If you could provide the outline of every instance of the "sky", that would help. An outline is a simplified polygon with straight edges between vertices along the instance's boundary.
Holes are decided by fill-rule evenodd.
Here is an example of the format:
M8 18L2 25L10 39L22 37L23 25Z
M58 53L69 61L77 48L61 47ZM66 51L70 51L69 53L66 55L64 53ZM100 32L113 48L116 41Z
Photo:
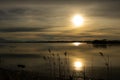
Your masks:
M39 40L43 41L48 40L87 40L104 39L115 40L120 40L120 24L120 9L119 4L120 6L120 0L0 0L0 38L2 38L10 40ZM84 22L80 27L76 28L71 21L72 17L76 15L77 14L78 14L82 16L84 20Z

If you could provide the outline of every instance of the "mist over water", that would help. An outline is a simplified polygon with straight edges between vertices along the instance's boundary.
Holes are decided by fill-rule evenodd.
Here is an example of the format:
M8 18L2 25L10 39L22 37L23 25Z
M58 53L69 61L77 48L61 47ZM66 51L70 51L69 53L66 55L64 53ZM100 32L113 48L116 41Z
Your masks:
M20 65L25 65L24 71L25 70L39 72L41 75L50 76L50 74L55 74L59 73L60 70L61 72L61 74L67 74L67 72L68 70L70 74L78 74L75 72L80 72L84 71L84 67L85 67L85 71L87 76L89 77L93 77L102 79L106 78L107 73L106 64L105 64L106 62L104 58L105 57L107 60L109 56L109 69L110 67L109 73L111 80L117 79L119 78L120 70L119 72L120 64L119 65L120 57L120 53L119 55L120 50L120 46L109 46L105 47L103 46L101 47L90 44L82 43L78 44L68 43L0 43L0 61L1 59L0 67L2 68L15 70L19 70L22 69L17 66ZM74 64L77 61L81 62L83 66L78 70L76 70ZM103 53L104 56L103 58L99 53Z

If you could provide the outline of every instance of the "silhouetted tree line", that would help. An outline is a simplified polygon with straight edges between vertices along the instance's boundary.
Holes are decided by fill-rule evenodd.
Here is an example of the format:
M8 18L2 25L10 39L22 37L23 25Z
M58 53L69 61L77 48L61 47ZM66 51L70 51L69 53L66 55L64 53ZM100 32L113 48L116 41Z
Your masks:
M120 40L110 40L104 39L102 40L96 40L92 41L92 44L120 44Z
M88 44L92 44L94 46L92 47L99 48L107 48L109 46L116 45L114 46L119 45L120 45L120 41L118 40L112 40L102 39L104 40L99 40L87 41Z

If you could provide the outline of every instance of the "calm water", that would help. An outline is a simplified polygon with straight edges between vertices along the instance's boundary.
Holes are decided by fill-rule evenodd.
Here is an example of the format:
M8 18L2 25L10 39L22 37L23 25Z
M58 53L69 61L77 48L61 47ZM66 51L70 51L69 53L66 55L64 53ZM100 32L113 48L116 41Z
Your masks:
M120 57L120 53L119 55L120 50L120 46L107 46L109 47L103 46L101 47L90 44L82 43L78 44L68 43L1 43L0 46L0 55L1 61L0 65L2 68L11 69L20 69L17 65L21 64L22 65L26 65L25 70L36 71L42 74L47 76L50 74L54 76L60 74L66 74L71 73L69 74L74 74L78 75L79 72L81 72L85 71L87 76L89 77L102 78L106 78L107 70L107 65L104 64L109 62L109 75L113 75L109 77L112 79L110 80L114 79L112 80L119 78L120 72L119 67L120 69L120 63L119 65ZM79 66L75 66L75 62L79 62L82 63L77 65ZM102 52L103 54L103 56L98 53Z

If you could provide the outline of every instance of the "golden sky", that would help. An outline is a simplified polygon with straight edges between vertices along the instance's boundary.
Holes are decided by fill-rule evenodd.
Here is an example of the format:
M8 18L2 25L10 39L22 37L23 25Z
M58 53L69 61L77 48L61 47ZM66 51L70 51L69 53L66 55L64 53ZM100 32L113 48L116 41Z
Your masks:
M120 40L120 35L119 37L120 32L119 30L120 28L120 24L119 26L120 20L120 11L119 7L120 1L118 0L90 0L41 0L23 0L19 1L15 0L8 1L10 0L0 0L0 38L10 39L17 40L85 40L104 39L115 39ZM77 14L78 14L83 17L84 21L84 22L80 27L76 28L75 25L73 25L71 21L72 17L76 15Z

